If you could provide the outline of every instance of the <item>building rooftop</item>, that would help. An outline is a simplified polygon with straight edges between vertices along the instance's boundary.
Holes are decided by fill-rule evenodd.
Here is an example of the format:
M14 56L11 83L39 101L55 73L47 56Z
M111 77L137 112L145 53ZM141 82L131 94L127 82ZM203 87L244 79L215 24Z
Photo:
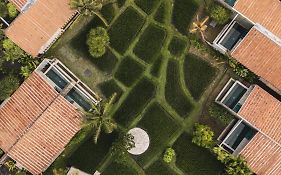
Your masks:
M45 59L22 85L15 91L13 95L0 106L0 147L7 155L33 174L39 174L47 169L56 158L61 154L65 147L71 139L81 128L82 114L81 110L89 110L92 104L97 103L99 99L93 92L65 67L62 63L55 59L51 60Z
M25 11L18 16L5 31L6 35L15 43L24 50L31 55L35 57L44 52L60 35L63 31L63 29L76 13L76 11L70 9L69 0L37 0ZM21 0L12 0L13 3L24 2Z
M253 27L246 36L235 49L235 50L230 54L242 64L259 76L264 79L268 82L274 87L280 91L281 91L281 56L280 58L281 52L281 47L275 42L260 32L257 28Z
M236 0L236 2L234 6L234 10L235 9L241 13L253 22L261 25L266 28L279 38L281 38L281 9L281 5L280 0L250 0L252 1L246 0Z

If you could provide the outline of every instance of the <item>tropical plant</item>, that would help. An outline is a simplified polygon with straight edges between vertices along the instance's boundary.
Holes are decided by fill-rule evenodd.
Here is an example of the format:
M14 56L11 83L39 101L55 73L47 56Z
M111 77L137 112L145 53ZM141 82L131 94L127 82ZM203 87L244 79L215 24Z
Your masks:
M6 61L10 61L13 62L25 56L26 55L24 51L16 45L9 39L5 39L2 44L4 51Z
M1 2L0 0L0 17L5 18L8 14L8 12L5 2Z
M204 20L199 20L199 16L197 14L196 21L195 20L192 24L191 30L190 28L189 31L191 33L200 33L201 37L204 40L202 41L206 41L205 38L205 37L204 33L207 28L207 25L206 24L209 19L209 17L208 16L203 19Z
M103 22L107 27L108 25L108 24L106 20L102 15L100 12L103 6L105 5L114 2L111 0L70 0L70 6L73 10L74 9L78 10L81 14L86 15L95 15L99 17Z
M225 24L230 18L230 11L220 5L216 4L213 4L210 10L210 14L211 18L215 20L218 24Z
M206 148L210 148L214 143L213 139L214 133L211 129L210 127L196 123L195 125L195 129L193 133L193 135L192 142L197 145Z
M109 37L106 30L102 27L98 27L91 30L88 35L87 44L89 48L89 52L93 57L97 58L103 56L106 51L106 47L109 43Z
M66 175L67 174L67 170L60 168L56 169L53 170L53 175Z
M211 104L208 110L210 116L216 119L222 123L222 124L227 125L234 119L234 116L224 108L221 106L215 103L214 103L212 104Z
M129 150L135 147L135 145L134 138L132 134L121 131L119 135L117 140L112 144L111 151L112 156L113 154L114 160L114 161L120 164L122 164L126 162L126 157L128 153L128 149Z
M37 59L35 59L28 55L26 55L19 60L17 61L21 64L21 68L20 73L25 79L28 78L31 73L32 73L39 63L39 60Z
M9 17L14 18L17 16L18 12L15 5L14 4L9 2L7 5L7 8Z
M17 175L27 175L27 174L26 170L19 170L14 174Z
M163 156L163 161L167 163L169 163L174 159L176 155L175 150L171 148L167 148Z
M233 159L233 156L220 147L217 146L212 149L213 153L215 153L216 157L217 155L217 160L218 160L223 163L226 164L232 157Z
M19 86L20 82L19 84L19 79L12 75L7 75L9 76L6 76L2 79L0 81L0 100L4 100L10 96Z
M239 156L237 157L235 157L229 160L226 164L226 169L227 175L253 175L253 174L249 168L246 161L243 158Z
M85 121L84 119L85 125L86 127L90 127L94 129L95 130L94 139L94 143L97 143L99 137L101 133L101 131L104 131L106 133L112 133L116 128L117 130L117 125L115 121L111 118L111 110L113 106L117 93L114 93L111 97L108 102L104 102L104 103L101 102L96 105L92 105L92 109L88 112L85 111Z
M9 172L11 172L15 170L16 168L16 163L14 161L10 160L4 163L4 164L8 169Z

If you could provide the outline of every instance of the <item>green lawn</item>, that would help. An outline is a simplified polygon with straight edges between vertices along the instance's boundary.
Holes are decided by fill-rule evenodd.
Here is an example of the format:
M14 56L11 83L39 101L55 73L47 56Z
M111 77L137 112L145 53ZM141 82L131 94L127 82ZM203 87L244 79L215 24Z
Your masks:
M167 165L168 164L162 161L163 160L159 160L155 162L145 170L146 175L178 175L178 173L177 173Z
M103 16L107 21L109 23L112 21L115 15L115 11L116 9L114 7L114 3L109 3L111 4L108 4L104 6L103 7L101 11L101 13Z
M173 18L172 19L173 23L177 30L183 34L187 34L188 32L188 28L191 23L194 16L194 15L199 7L199 4L200 0L174 0Z
M98 166L105 157L109 150L113 141L117 138L117 135L118 134L114 133L109 135L105 134L102 134L99 139L97 144L94 143L93 138L94 137L91 137L82 144L73 154L68 160L68 164L89 173L94 173L97 169Z
M122 54L125 53L125 52L133 40L139 32L141 29L144 23L144 19L139 12L138 12L131 7L128 7L111 26L109 29L110 43L111 46L117 51Z
M144 108L147 104L153 97L155 93L155 86L151 81L146 78L142 78L130 92L127 97L125 101L123 101L123 102L114 115L115 120L120 124L124 126L128 126L132 121L139 113L143 111Z
M199 100L200 98L214 78L216 74L216 68L215 68L207 62L200 58L194 55L190 54L189 54L185 57L184 64L184 69L185 81L186 85L188 88L194 99Z
M166 146L167 142L172 136L179 127L179 126L175 121L165 110L161 105L157 103L152 103L148 108L140 122L139 122L137 126L145 130L148 134L150 138L150 144L149 148L145 153L141 155L136 157L137 162L141 165L143 166L147 164L157 153L162 152L162 151Z
M111 97L113 93L117 93L117 99L115 100L118 100L121 96L123 94L123 90L121 88L116 82L114 79L113 79L103 82L100 84L98 86L101 91L106 98L107 98Z
M199 147L191 142L191 136L188 136L190 135L183 133L177 140L174 144L173 147L175 150L177 156L176 159L176 164L178 168L179 168L187 174L190 175L218 175L222 172L224 167L223 166L215 157L215 156L210 153L209 150Z
M171 54L177 57L181 56L184 52L187 46L187 41L176 36L175 35L169 44L169 47L168 48Z
M117 70L117 71L114 76L117 79L125 85L128 86L128 87L133 85L141 76L144 71L145 68L139 63L132 59L131 57L127 56L121 62Z
M164 29L158 26L154 25L149 25L145 30L137 44L134 50L134 52L137 56L143 60L148 63L152 63L159 54L160 51L162 47L164 41L166 37L166 33Z
M165 97L167 101L176 111L181 117L186 118L191 111L192 111L193 107L192 103L189 100L184 92L183 92L181 84L179 79L180 75L178 62L175 60L170 60L168 64L167 71L167 78L165 88Z
M166 1L163 1L157 10L157 11L154 16L155 21L160 22L158 23L162 23L164 24L169 22L168 15L169 17L169 8L168 3L170 2Z
M156 7L159 2L161 2L161 0L135 0L135 2L144 12L148 14L148 15L152 13L154 8Z
M151 72L150 70L151 75L156 76L154 77L159 77L160 75L161 69L163 62L164 59L162 54L158 55L157 59L156 59L151 68Z

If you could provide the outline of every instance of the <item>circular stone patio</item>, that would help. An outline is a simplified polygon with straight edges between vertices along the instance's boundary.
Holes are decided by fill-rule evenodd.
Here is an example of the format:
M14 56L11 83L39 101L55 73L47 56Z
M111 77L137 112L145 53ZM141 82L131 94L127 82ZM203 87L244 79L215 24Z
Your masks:
M134 155L139 155L143 153L148 149L150 142L150 140L148 134L143 129L139 128L134 128L130 130L129 130L128 134L129 133L130 135L131 133L134 138L135 147L127 151L130 153Z

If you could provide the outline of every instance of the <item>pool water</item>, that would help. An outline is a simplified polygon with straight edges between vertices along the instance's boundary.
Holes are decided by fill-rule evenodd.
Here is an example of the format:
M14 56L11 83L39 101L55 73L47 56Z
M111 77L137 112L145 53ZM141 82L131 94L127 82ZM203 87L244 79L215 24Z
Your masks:
M236 1L237 0L225 0L225 2L229 5L233 7Z
M46 76L56 84L60 89L64 89L67 84L68 84L66 80L55 71L55 70L52 69L50 70L46 73Z

